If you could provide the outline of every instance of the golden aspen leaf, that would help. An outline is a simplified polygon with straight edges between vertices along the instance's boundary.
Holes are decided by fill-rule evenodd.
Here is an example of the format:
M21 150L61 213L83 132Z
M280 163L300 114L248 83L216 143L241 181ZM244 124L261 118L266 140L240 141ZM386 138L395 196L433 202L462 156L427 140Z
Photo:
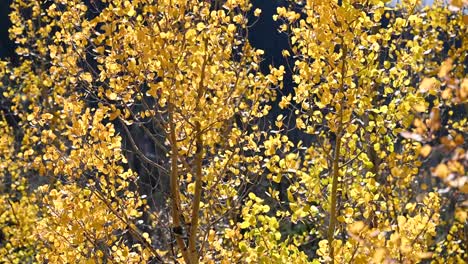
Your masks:
M405 205L405 210L408 210L409 212L413 212L416 207L416 203L409 203Z
M302 118L297 118L296 121L296 127L300 129L304 129L306 128L306 124L303 122Z
M468 182L464 184L460 189L460 191L466 194L468 194Z
M419 87L419 91L422 93L425 93L434 90L435 87L437 83L437 80L434 78L424 78Z
M428 185L424 183L422 183L420 187L422 191L423 189L424 191L428 189Z
M245 229L250 227L250 223L247 221L242 221L244 222L240 223L239 227L242 229Z
M210 229L208 236L208 241L210 242L214 242L216 233L214 230Z
M446 164L442 163L441 163L434 169L432 173L436 176L443 179L447 178L447 177L450 173L450 171Z
M131 217L137 217L141 214L135 209L130 209L130 211L128 215Z
M34 114L29 114L28 116L27 114L27 119L28 121L32 121L35 117Z
M92 81L92 75L90 73L86 72L87 73L82 73L80 76L80 78L88 83L91 83Z
M134 8L132 7L134 6L131 6L128 12L127 13L127 14L129 17L133 17L136 13Z
M47 87L51 87L52 85L52 81L51 83L50 79L45 79L44 81L43 79L43 84Z
M453 7L454 6L458 8L462 8L463 6L463 0L451 0L450 3Z
M245 242L247 241L243 241L239 242L239 248L241 252L245 252L247 251L249 247L247 243Z
M443 99L447 100L451 98L452 96L452 89L448 87L442 91L441 96Z
M420 155L425 158L426 157L431 153L432 147L429 145L427 144L423 146L420 150Z
M272 178L273 182L278 183L280 183L282 178L282 175L280 174L276 174L278 175L273 175Z
M451 137L445 136L441 138L440 141L444 147L445 146L448 149L452 149L456 147L456 145L454 141L453 141Z
M450 72L452 68L453 62L454 61L450 58L449 58L443 62L439 70L438 76L439 78L443 78L447 76Z
M193 28L189 29L188 29L185 35L188 40L192 40L196 35L196 33L195 29L191 29Z
M348 217L352 217L354 212L354 209L350 207L348 207L347 209L346 207L344 214Z
M363 221L357 221L349 225L348 226L348 231L353 234L357 234L363 230L364 230L365 226L365 225Z
M291 202L295 201L294 197L289 187L287 190L287 196L289 201Z
M456 134L453 141L454 141L455 144L460 145L464 144L465 142L465 140L462 134Z
M419 258L424 259L432 258L434 253L432 252L419 252L418 255Z
M233 24L229 24L227 29L229 30L227 31L232 33L236 30L236 26Z
M432 108L430 115L429 120L426 121L427 126L431 131L435 131L439 130L441 126L440 121L440 109L438 108Z
M200 22L198 24L197 22L196 29L199 31L201 31L205 29L206 27L204 23Z
M464 78L460 86L460 99L462 102L468 99L468 78Z
M108 99L112 100L116 100L117 98L117 94L113 92L111 92L108 90L107 92L106 90L106 95Z
M283 96L280 101L279 106L281 109L285 109L290 103L291 99L291 95L287 95L289 96Z
M120 109L116 109L116 110L111 113L110 112L109 119L110 121L111 119L111 121L116 119L117 118L121 115L121 113Z
M385 257L386 259L387 252L385 248L379 248L377 249L376 249L372 257L372 263L384 263Z
M281 238L281 233L279 232L275 232L274 237L275 235L275 240L279 241Z
M188 184L187 189L189 193L194 193L195 187L195 183L192 182Z
M281 128L283 124L283 115L281 114L279 115L278 115L276 119L275 124L278 128Z
M261 9L257 8L256 8L254 12L254 16L257 17L259 17L262 11Z
M456 217L454 218L463 223L465 223L467 221L468 215L468 211L466 210L464 210L458 207L459 208L456 208L454 216Z
M412 108L416 111L422 113L420 112L424 112L426 111L426 107L424 103L416 103L412 105Z
M49 113L45 113L41 115L41 118L44 119L51 120L53 117L53 115Z
M400 133L401 136L407 139L410 139L421 142L422 140L423 142L423 138L420 134L408 132L409 131L404 131Z
M407 221L407 218L404 216L401 215L397 216L397 221L399 226L403 226Z

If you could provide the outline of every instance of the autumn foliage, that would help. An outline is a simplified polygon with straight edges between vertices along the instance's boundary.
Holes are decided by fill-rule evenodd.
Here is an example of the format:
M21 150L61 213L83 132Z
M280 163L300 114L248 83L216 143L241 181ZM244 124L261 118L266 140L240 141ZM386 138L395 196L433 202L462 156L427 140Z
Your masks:
M439 2L423 8L417 0L404 0L393 6L381 0L290 1L273 15L280 33L288 36L290 46L282 52L287 64L262 67L264 52L248 42L249 29L263 13L247 0L206 1L163 0L39 1L17 0L12 3L10 38L16 45L17 61L0 61L0 263L421 263L467 263L468 132L468 59L466 1ZM285 86L285 76L292 78L292 87Z

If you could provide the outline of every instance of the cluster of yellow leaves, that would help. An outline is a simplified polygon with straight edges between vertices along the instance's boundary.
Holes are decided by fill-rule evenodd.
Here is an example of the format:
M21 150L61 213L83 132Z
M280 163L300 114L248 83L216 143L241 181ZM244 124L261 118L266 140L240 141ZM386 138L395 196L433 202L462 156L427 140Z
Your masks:
M295 88L294 94L282 97L280 108L290 108L296 120L296 128L313 137L310 147L297 144L300 155L291 162L290 150L284 150L284 160L275 154L284 146L293 143L279 141L280 135L265 142L266 154L272 156L267 165L273 182L280 183L282 177L288 176L287 191L289 210L281 213L294 223L298 220L314 223L315 229L307 233L293 236L309 241L318 234L321 239L317 253L326 261L348 263L418 262L422 259L435 257L428 252L434 249L435 227L447 225L439 220L440 201L437 194L428 192L427 183L420 184L422 162L418 155L427 156L431 149L419 142L427 142L426 135L435 138L441 124L438 108L449 106L447 99L459 104L465 103L462 81L451 80L445 77L456 63L459 75L466 71L463 65L466 55L466 45L449 51L460 58L455 62L447 59L439 68L441 48L447 35L465 43L467 29L461 14L455 14L444 7L436 5L421 9L416 1L405 1L394 10L381 1L368 1L364 3L352 1L325 2L321 1L308 1L301 5L300 13L292 6L279 8L273 19L283 22L280 30L290 33L291 49L282 55L295 57L293 77ZM466 177L465 151L457 150L449 164L440 164L433 172L453 180L455 175ZM463 119L454 123L457 128L441 139L454 149L465 144L466 124ZM422 79L435 72L450 92L439 93L440 82L433 79ZM415 128L427 133L407 132L417 121L420 125ZM269 194L280 202L285 202L276 195L277 190L271 190ZM418 116L430 115L429 120L422 122ZM383 15L388 19L388 26L381 25ZM284 116L280 116L275 124L280 127ZM434 103L426 94L438 97ZM422 196L427 196L422 203L415 203ZM359 234L349 229L357 229L365 231ZM332 242L333 250L328 247Z
M1 248L23 255L23 261L36 262L69 263L74 262L99 263L108 258L117 263L142 263L158 255L151 247L151 238L134 225L145 211L145 203L131 187L137 178L131 170L124 169L125 160L121 146L121 137L116 134L114 126L107 121L110 115L110 107L98 104L96 109L87 105L82 93L82 81L89 82L90 76L82 71L78 65L85 54L88 39L85 16L86 6L78 1L63 2L59 4L45 5L39 2L17 1L12 4L13 11L11 17L13 25L9 35L18 43L17 53L23 56L18 65L2 64L2 79L6 89L2 94L12 103L11 110L19 119L18 125L22 129L15 131L18 140L12 140L1 145L14 147L11 165L3 156L1 162L2 166L22 166L14 175L14 184L9 183L8 175L1 178L7 188L18 188L18 201L7 197L1 203L11 203L11 209L5 212L12 222L14 216L18 217L18 232L13 234L6 228L8 247ZM125 243L128 233L134 240L133 246ZM24 9L32 9L31 17L24 16ZM20 203L25 207L15 212ZM2 123L8 128L10 124ZM62 45L67 42L73 45Z
M232 228L225 231L225 237L233 249L225 263L239 262L252 263L282 263L286 262L301 263L308 263L308 259L307 255L300 251L296 245L300 245L300 241L293 241L287 238L283 240L279 228L280 223L276 216L267 214L270 212L270 207L264 204L264 200L257 196L253 193L249 193L247 201L242 209L242 221Z
M3 194L0 198L2 202L0 205L0 228L2 240L0 242L0 259L5 262L10 263L29 263L34 262L37 251L43 247L42 243L38 241L35 235L37 221L38 206L34 198L25 196L20 198L13 197L9 197Z
M429 247L436 234L436 228L440 221L438 212L440 208L440 199L436 193L428 193L419 204L409 203L405 206L405 215L387 215L387 217L377 222L371 226L364 221L357 221L347 224L347 232L349 239L345 241L341 240L336 240L332 243L336 253L336 262L341 263L416 263L432 256ZM325 259L327 259L329 250L327 241L323 240L319 242L319 248L317 253Z
M8 125L3 113L0 117L0 156L0 180L0 261L11 263L22 263L34 261L35 255L38 249L42 247L41 243L36 240L35 233L35 227L37 219L37 214L39 210L36 199L28 194L26 187L26 179L21 177L22 169L22 165L15 156L14 132Z
M427 77L422 80L419 88L421 93L437 96L434 106L430 110L429 114L423 115L419 118L415 119L413 133L419 138L426 143L420 150L420 155L425 158L429 158L436 155L441 152L447 157L440 161L440 163L433 167L432 174L439 178L451 187L460 189L461 192L468 193L468 178L466 175L466 164L468 161L466 141L465 138L468 132L467 125L467 118L454 113L454 108L467 106L468 100L468 85L468 79L462 66L454 65L454 60L448 57L442 64L436 77L429 78ZM447 123L443 125L441 119L441 112L448 114L451 118ZM459 59L462 61L466 60L467 47L456 53L465 54ZM437 138L435 135L440 132L448 134ZM467 41L466 38L461 41Z
M247 13L251 6L250 1L228 1L216 9L206 1L102 1L104 7L99 10L78 0L45 3L17 0L12 6L10 37L18 44L16 51L21 58L18 65L2 63L2 80L7 88L3 94L12 104L11 111L19 117L22 130L19 155L24 162L27 174L33 177L42 176L48 182L40 187L38 201L41 206L41 218L35 232L40 241L49 246L36 252L38 261L64 262L103 261L141 263L153 258L161 261L166 250L176 245L153 242L154 234L144 233L134 224L143 222L148 226L164 229L182 228L191 241L186 244L177 237L177 247L168 258L198 261L191 248L199 243L207 244L205 235L197 230L217 230L225 224L225 218L219 221L219 215L236 214L245 194L236 192L255 181L262 172L261 157L248 153L255 149L261 135L255 120L266 115L271 108L265 104L275 97L275 88L281 86L284 67L272 68L270 76L259 73L262 51L250 46L244 36L247 25ZM157 145L170 148L165 164L157 164L135 145L134 139L130 141L139 159L171 175L172 198L159 204L168 223L145 217L148 208L140 197L138 174L126 169L122 137L115 131L120 127L128 141L130 126L144 126L149 123L163 134L162 140L151 132L144 131ZM205 259L214 261L222 247L207 245ZM254 10L255 16L260 16L261 10ZM23 10L32 10L31 14L25 14Z
M448 60L441 61L444 44L459 37L464 44L468 35L462 15L440 5L421 9L416 1L404 1L394 9L386 6L386 1L303 1L279 8L273 19L281 22L280 31L289 33L291 47L282 56L294 58L293 72L294 92L280 99L279 108L291 110L290 116L278 115L273 121L275 129L260 126L259 119L267 116L286 72L286 66L270 67L268 75L259 71L263 51L254 48L247 41L249 1L183 1L123 0L103 1L99 10L78 0L65 0L48 2L16 0L12 6L10 37L17 43L18 64L0 62L2 97L11 104L0 122L0 258L11 262L90 263L145 263L151 261L197 263L268 262L413 263L429 258L436 262L447 256L455 262L467 255L458 241L463 236L462 227L466 220L463 206L456 205L454 224L441 219L441 207L448 202L422 179L422 160L435 152L432 142L439 139L452 157L433 168L432 175L466 193L466 118L449 122L448 135L437 138L443 128L441 111L452 105L466 106L468 89L465 73L466 47L450 49ZM126 153L133 153L141 163L161 172L170 189L153 209L147 206L140 176L128 167ZM142 150L131 133L131 128L140 128L145 138L160 149L161 162ZM292 130L309 139L293 143L288 134ZM6 113L18 119L17 125L5 121ZM436 243L437 229L449 229ZM125 137L131 148L122 146Z
M135 234L137 229L135 225L130 220L141 216L141 211L137 211L140 207L135 201L127 200L125 204L121 204L107 200L103 193L98 191L93 192L89 189L74 185L59 186L55 189L49 190L45 187L41 188L44 193L42 204L46 207L42 219L37 223L35 234L42 243L49 245L38 252L37 258L38 262L49 262L56 263L67 262L90 263L101 263L104 258L116 263L140 263L147 262L153 254L144 243L135 243L130 246L125 244L122 235L126 233L145 239L145 243L151 243L149 237L143 233Z

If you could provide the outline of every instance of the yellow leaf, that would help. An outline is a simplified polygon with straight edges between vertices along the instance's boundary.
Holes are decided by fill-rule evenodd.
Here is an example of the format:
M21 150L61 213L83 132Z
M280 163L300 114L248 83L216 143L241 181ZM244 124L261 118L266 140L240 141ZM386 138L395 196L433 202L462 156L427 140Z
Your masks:
M229 24L227 30L228 28L228 32L232 33L236 30L236 26L233 24Z
M447 76L451 70L452 68L453 60L450 58L449 58L443 62L440 68L438 75L439 78L443 78Z
M261 9L257 8L256 8L254 12L254 16L256 17L260 16L260 15L262 11Z
M279 183L281 182L282 177L279 173L278 175L273 175L272 180L274 181L272 182Z
M290 104L291 98L291 94L287 96L283 96L280 101L279 106L281 109L285 109Z
M198 31L202 31L206 27L204 23L200 22L196 25L196 27Z
M293 194L292 195L291 191L289 187L287 190L287 196L289 201L291 202L295 201Z
M463 6L463 1L461 0L451 0L451 5L452 5L458 8L462 8Z
M80 76L80 78L88 83L91 83L92 81L92 75L90 73L86 72L87 73L82 73Z
M49 113L45 113L41 115L42 119L46 119L49 120L53 118L53 115Z
M430 117L428 121L425 122L427 122L427 126L433 131L437 131L441 127L440 118L440 109L438 108L432 108L430 115Z
M131 17L135 15L135 12L136 14L134 7L133 9L133 5L127 13L128 16Z
M116 109L116 111L112 112L109 116L109 120L111 120L111 121L116 119L117 118L121 115L121 113L120 109Z
M209 232L208 239L209 242L214 242L215 238L215 234L216 234L214 230L211 229Z
M468 78L464 78L462 82L460 88L460 98L462 102L468 99Z
M354 212L353 208L349 207L347 209L346 207L344 214L348 217L352 217Z
M365 227L365 225L363 221L358 221L354 223L353 223L348 226L348 231L351 233L356 234L362 231Z
M426 107L424 103L416 103L412 105L412 107L415 111L420 112L424 112L426 111Z
M463 185L464 186L460 188L460 191L466 194L468 194L468 183L466 183Z
M419 252L418 255L419 258L424 259L432 258L433 254L432 252Z
M188 40L192 40L196 35L196 31L194 29L190 29L189 30L188 29L186 33L186 37Z
M250 227L250 223L248 221L244 221L240 224L240 228L243 229L245 229L249 227Z
M433 171L433 174L443 179L447 177L448 176L450 172L448 167L444 163L440 163Z
M281 128L283 124L283 115L280 114L276 119L275 124L278 128Z
M431 146L426 144L426 145L423 146L420 150L420 155L425 158L426 157L430 154L432 148L431 147Z
M32 121L34 118L35 117L34 114L30 114L27 116L27 119L28 121Z
M281 233L279 232L275 232L275 238L278 242L281 238Z
M117 94L113 92L107 91L106 94L107 98L111 100L116 100L117 98Z
M379 248L377 249L376 249L373 255L372 260L373 262L371 263L383 263L386 257L387 253L385 249L386 248Z
M248 250L248 246L246 242L244 241L240 241L239 244L239 248L241 252L246 252Z
M437 82L435 78L424 78L419 87L419 91L422 93L426 93L426 92L434 90L435 86L436 86Z
M413 212L416 207L416 203L408 203L407 205L406 203L405 210L408 210L409 212Z

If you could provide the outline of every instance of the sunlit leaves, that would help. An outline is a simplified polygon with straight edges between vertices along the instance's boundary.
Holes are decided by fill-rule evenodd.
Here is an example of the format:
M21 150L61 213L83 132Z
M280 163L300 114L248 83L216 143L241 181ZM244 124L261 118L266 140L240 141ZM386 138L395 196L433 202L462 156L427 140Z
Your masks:
M456 90L457 81L452 79L451 75L462 71L452 59L439 59L437 54L440 50L440 33L446 30L452 36L462 36L466 30L460 22L460 17L454 17L448 22L450 11L440 7L426 8L423 12L418 11L417 1L405 1L394 10L378 1L350 5L344 0L341 6L317 1L307 1L300 12L293 8L279 7L273 19L283 24L279 29L290 34L291 50L295 59L292 79L295 84L294 94L283 96L279 107L293 109L296 129L315 135L301 169L306 170L321 162L316 157L324 156L325 161L324 172L317 172L323 187L293 184L307 178L298 172L290 180L292 185L287 191L291 213L322 225L331 220L317 221L315 215L302 215L302 206L298 207L306 192L329 201L322 203L324 214L328 214L330 207L330 196L339 196L337 204L342 208L337 220L344 223L357 223L351 229L351 239L335 240L331 243L336 253L332 254L327 240L320 241L317 254L327 261L334 255L336 261L346 263L350 261L382 263L396 259L403 254L414 261L433 256L428 253L426 241L421 241L421 251L414 256L409 256L411 239L404 239L399 234L390 239L380 232L390 227L386 219L408 219L388 212L389 208L402 215L404 210L413 213L416 209L405 195L417 176L422 163L419 158L430 159L440 151L430 143L443 128L443 107L439 98L447 101L461 102L455 94L464 94L464 89ZM460 173L460 166L452 162L450 170L446 164L433 171L446 177ZM460 133L452 131L448 137L441 137L447 147L453 150L457 144L454 139ZM408 230L424 229L426 219L416 215L414 225L408 226ZM392 240L406 243L399 254L388 243ZM338 195L332 192L331 178L338 171ZM370 231L362 236L354 236L356 229ZM389 21L387 27L380 27L384 15ZM453 49L454 53L463 54L463 49ZM342 233L344 228L338 227L334 234ZM439 19L428 22L427 17L435 18ZM333 153L342 144L341 151ZM271 164L270 171L277 171ZM277 182L278 178L272 177L273 182ZM434 31L435 24L440 28ZM406 37L411 31L411 38ZM337 164L338 169L331 164Z
M448 195L467 193L466 161L467 120L455 111L467 106L468 86L466 75L466 44L466 19L452 10L462 7L461 1L452 1L452 7L418 7L419 1L404 1L393 9L383 1L299 1L277 8L273 19L279 23L278 31L288 34L290 46L281 53L291 65L270 65L265 73L259 71L267 52L251 46L246 37L252 22L247 18L263 16L249 1L111 1L94 10L77 0L45 4L16 0L12 7L10 35L17 45L18 62L1 62L2 99L7 102L0 123L0 232L8 243L0 242L0 257L12 262L89 263L203 262L210 263L302 263L334 260L339 263L413 263L429 258L438 261L447 256L458 261L464 253L458 243L466 217L463 205ZM290 71L294 88L281 92ZM275 101L282 112L268 121ZM440 218L443 211L454 223Z

